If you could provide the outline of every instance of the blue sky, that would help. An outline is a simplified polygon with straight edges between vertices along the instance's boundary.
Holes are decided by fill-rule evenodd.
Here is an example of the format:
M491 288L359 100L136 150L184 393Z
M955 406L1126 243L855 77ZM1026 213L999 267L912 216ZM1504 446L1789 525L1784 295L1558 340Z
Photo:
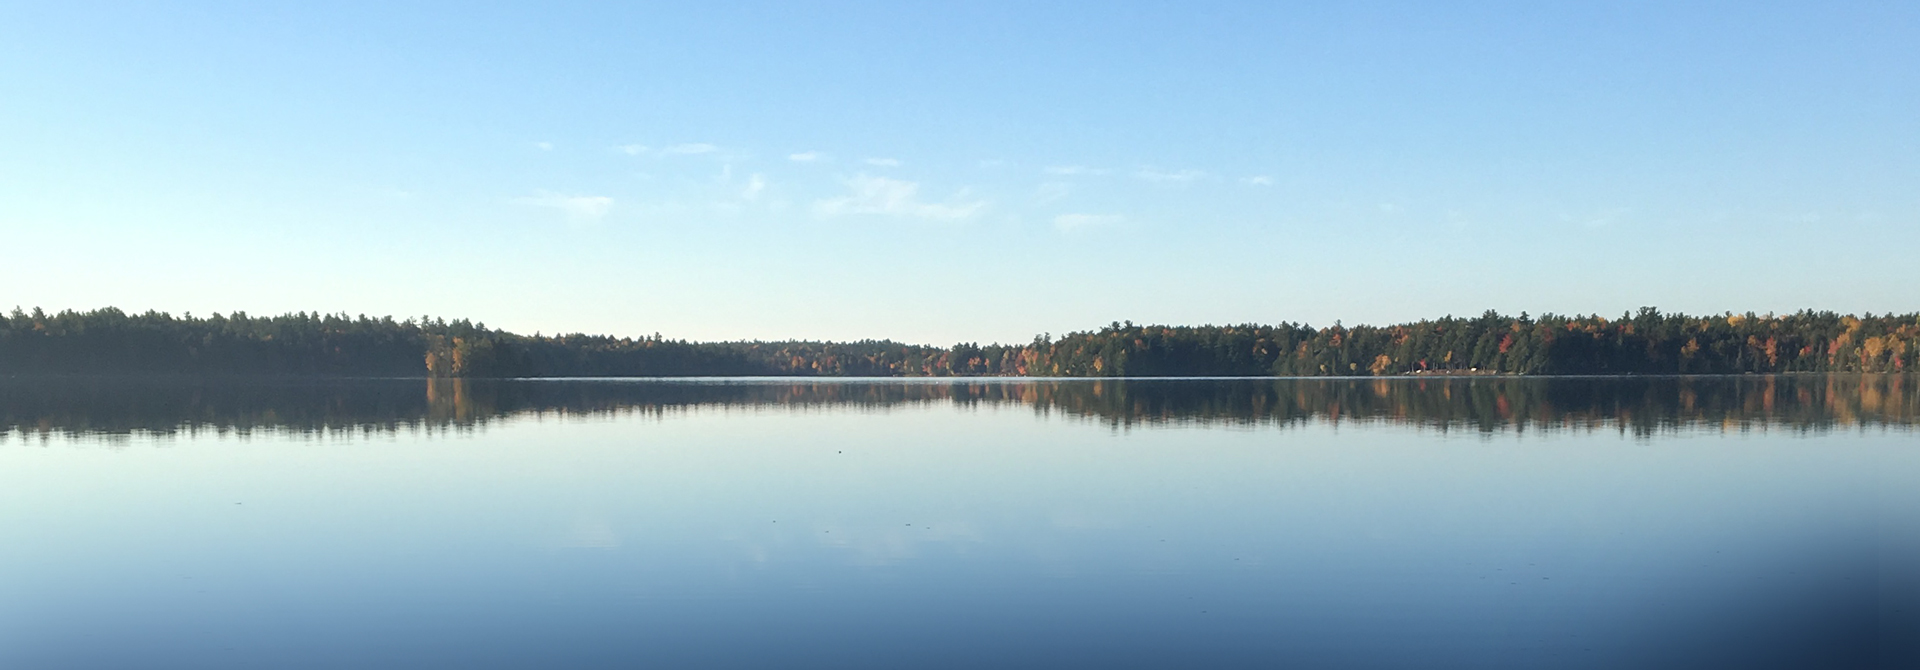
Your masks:
M1645 304L1686 311L1920 311L1913 261L1920 235L1920 4L1798 3L1309 3L785 3L509 4L348 2L312 5L0 3L0 279L7 301L30 307L272 313L299 310L471 318L519 331L645 333L700 339L807 338L1017 342L1120 320L1178 323L1396 321L1485 310L1619 313Z

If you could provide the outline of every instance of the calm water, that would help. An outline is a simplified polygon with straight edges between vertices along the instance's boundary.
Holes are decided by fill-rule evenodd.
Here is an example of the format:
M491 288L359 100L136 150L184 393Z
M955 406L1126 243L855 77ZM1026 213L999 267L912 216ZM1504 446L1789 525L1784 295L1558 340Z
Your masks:
M1735 378L828 382L790 380L437 382L406 380L324 382L0 380L0 668L725 667L1920 668L1920 381L1908 376Z

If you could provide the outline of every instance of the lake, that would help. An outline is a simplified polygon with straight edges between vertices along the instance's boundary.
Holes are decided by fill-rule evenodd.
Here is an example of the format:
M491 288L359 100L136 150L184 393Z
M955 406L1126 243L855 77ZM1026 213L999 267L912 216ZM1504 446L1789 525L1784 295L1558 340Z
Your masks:
M198 380L0 379L0 668L716 668L1097 667L1120 668L1920 668L1920 380L1911 376L1074 380Z

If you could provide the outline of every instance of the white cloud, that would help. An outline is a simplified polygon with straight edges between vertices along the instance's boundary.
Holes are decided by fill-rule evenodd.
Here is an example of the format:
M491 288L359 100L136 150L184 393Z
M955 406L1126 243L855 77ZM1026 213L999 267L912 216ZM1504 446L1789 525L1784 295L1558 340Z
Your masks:
M535 196L516 198L511 201L515 204L558 209L566 213L569 219L580 221L595 221L605 216L614 204L613 198L602 196L590 196L568 195L543 191L538 191Z
M915 182L863 175L859 175L845 182L852 192L846 196L817 201L814 205L815 214L826 216L849 214L875 214L941 220L963 220L971 217L987 205L984 201L964 201L965 193L956 194L954 199L946 203L927 203L917 200L919 185Z
M1062 199L1071 193L1071 186L1063 182L1046 182L1039 185L1035 193L1034 199L1036 204L1047 204Z
M1468 229L1473 223L1464 211L1455 209L1446 211L1444 217L1452 230L1459 231Z
M1043 169L1044 173L1052 175L1070 176L1081 175L1090 175L1095 176L1109 174L1109 170L1094 168L1078 165L1068 165L1066 166L1050 166Z
M1615 208L1588 218L1583 224L1586 228L1603 228L1622 222L1633 212L1633 208ZM1818 213L1810 213L1802 220L1809 223L1816 222L1820 219Z
M1137 178L1156 183L1187 183L1195 181L1206 176L1204 172L1193 170L1183 170L1172 172L1168 172L1151 169L1141 169L1134 173Z
M869 165L880 167L900 167L903 163L899 160L891 158L867 158L864 162Z
M533 146L537 149L544 151L550 151L555 147L551 142L541 141L533 143Z
M1264 175L1257 175L1240 179L1241 183L1254 186L1269 186L1275 182L1270 176Z
M808 152L793 153L788 156L789 160L795 162L813 162L825 160L829 157L825 153L817 151L806 151Z
M661 150L661 154L678 155L693 155L713 153L718 151L720 147L705 143L683 143L666 147Z
M1616 208L1610 210L1594 213L1583 213L1579 214L1563 211L1558 213L1557 218L1562 223L1577 223L1586 228L1593 229L1604 228L1620 222L1632 212L1632 208ZM1447 212L1449 219L1458 224L1464 220L1463 214L1456 210ZM1725 214L1714 216L1714 220L1721 220Z
M614 150L624 153L630 156L636 156L647 152L648 146L637 144L628 144L614 147Z
M1069 231L1116 223L1122 220L1122 216L1114 215L1088 214L1081 213L1060 214L1054 218L1055 227L1063 231Z
M740 198L750 201L757 200L766 187L766 182L763 176L759 172L751 175L746 186L740 191Z

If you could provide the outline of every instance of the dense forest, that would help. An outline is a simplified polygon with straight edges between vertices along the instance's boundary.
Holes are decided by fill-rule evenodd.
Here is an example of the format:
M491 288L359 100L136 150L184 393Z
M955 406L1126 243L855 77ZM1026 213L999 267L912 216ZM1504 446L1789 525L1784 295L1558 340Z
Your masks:
M1920 314L1859 316L1809 311L1792 314L1691 316L1648 308L1612 319L1599 316L1506 316L1490 311L1475 318L1450 317L1389 326L1302 325L1154 326L1114 323L1099 330L1038 337L1028 344L929 346L882 341L836 342L709 342L588 335L520 335L461 320L298 313L278 316L130 314L114 309L50 313L17 309L0 319L0 374L333 376L338 377L873 376L1033 376L1060 377L1269 376L1369 376L1452 374L1581 375L1911 371L1920 357Z

